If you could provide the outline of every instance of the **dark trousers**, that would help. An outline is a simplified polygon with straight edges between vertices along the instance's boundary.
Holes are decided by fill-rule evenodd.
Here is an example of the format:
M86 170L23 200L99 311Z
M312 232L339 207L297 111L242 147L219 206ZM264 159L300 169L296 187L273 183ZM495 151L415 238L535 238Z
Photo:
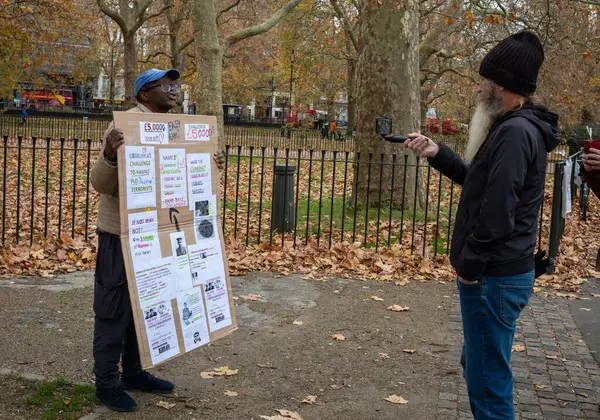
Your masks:
M134 324L120 239L116 236L100 232L98 240L98 249L95 275L94 298L94 304L95 320L93 350L94 362L94 371L97 388L112 388L119 385L119 361L122 360L122 376L135 376L142 371Z

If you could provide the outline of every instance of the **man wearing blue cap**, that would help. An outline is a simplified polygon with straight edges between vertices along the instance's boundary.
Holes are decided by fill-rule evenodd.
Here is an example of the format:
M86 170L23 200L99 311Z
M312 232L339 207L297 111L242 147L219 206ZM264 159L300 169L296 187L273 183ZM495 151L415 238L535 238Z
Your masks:
M96 379L96 395L107 407L114 411L127 412L137 410L136 402L124 391L128 389L161 394L170 394L174 389L174 385L170 382L156 378L149 373L142 370L131 306L120 239L120 225L117 156L117 151L125 142L123 131L111 125L106 132L102 143L100 156L92 170L91 183L100 195L97 223L98 239L97 259L95 275L94 303L95 321L93 350L94 360L94 372ZM135 82L135 96L139 104L128 112L167 113L176 106L176 96L180 91L180 86L177 82L180 77L180 71L151 69L140 75ZM225 164L222 153L216 153L214 159L221 170ZM122 365L122 373L119 378L119 360Z

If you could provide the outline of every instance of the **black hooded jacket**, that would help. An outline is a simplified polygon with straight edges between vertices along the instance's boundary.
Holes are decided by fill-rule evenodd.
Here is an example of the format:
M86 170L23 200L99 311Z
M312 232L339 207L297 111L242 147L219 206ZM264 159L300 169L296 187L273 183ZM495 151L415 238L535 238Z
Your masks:
M436 157L430 161L432 166L463 187L458 206L451 246L451 263L460 277L466 280L476 280L484 276L510 276L523 274L535 268L534 257L539 209L544 195L547 153L552 151L560 141L557 129L558 116L539 105L528 103L518 110L507 113L495 121L470 166L448 147L442 144Z

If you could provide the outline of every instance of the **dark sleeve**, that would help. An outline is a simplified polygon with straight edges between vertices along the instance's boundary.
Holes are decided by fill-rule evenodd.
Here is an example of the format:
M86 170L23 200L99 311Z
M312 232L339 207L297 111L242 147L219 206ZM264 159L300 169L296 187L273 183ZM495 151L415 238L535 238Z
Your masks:
M493 250L509 238L515 227L515 212L523 187L530 163L533 162L533 141L529 135L522 127L514 126L500 128L488 156L489 166L489 174L481 203L479 215L473 215L477 221L472 234L468 236L462 251L462 260L464 265L461 270L462 275L465 280L475 280L480 278L484 272Z
M439 144L439 150L435 158L429 160L431 166L449 178L454 182L462 186L464 182L468 169L468 165L463 161L461 157L444 144Z

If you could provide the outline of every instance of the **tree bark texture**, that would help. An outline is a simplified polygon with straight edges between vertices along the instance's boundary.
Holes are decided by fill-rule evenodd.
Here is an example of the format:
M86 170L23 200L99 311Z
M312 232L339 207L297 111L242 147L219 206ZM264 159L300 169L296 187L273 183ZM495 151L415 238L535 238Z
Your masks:
M202 115L217 115L218 127L219 149L224 149L222 93L222 65L224 50L220 43L217 30L215 0L193 0L192 5L192 19L194 27L196 59L196 72L195 91L196 113Z
M375 122L377 116L387 116L393 119L393 134L403 135L419 131L420 125L419 60L419 17L418 2L414 0L393 4L385 0L382 7L373 2L363 1L361 12L360 33L360 52L357 71L357 149L360 154L360 164L355 166L355 177L356 183L354 193L358 195L358 201L364 205L377 206L380 202L389 204L391 198L395 207L399 207L403 202L406 208L412 208L419 191L416 167L417 159L405 150L403 146L386 142L376 133ZM396 154L394 185L392 197L392 154ZM382 174L380 162L382 153L385 157Z
M124 76L125 98L125 105L126 109L132 108L135 104L135 101L133 97L136 77L137 78L137 67L138 62L135 34L135 33L127 33L123 34L124 40Z
M219 145L220 149L224 148L222 93L222 64L225 51L234 44L250 37L259 35L266 32L272 28L303 0L290 0L265 21L253 26L245 28L228 36L224 40L219 39L217 28L217 12L215 6L215 0L190 0L191 6L196 57L195 101L197 105L197 113L204 115L217 115ZM229 11L233 7L226 7L218 15Z
M347 62L347 91L348 103L347 112L348 116L347 137L350 138L354 129L356 125L357 101L356 92L356 72L357 62L353 59L349 59Z

